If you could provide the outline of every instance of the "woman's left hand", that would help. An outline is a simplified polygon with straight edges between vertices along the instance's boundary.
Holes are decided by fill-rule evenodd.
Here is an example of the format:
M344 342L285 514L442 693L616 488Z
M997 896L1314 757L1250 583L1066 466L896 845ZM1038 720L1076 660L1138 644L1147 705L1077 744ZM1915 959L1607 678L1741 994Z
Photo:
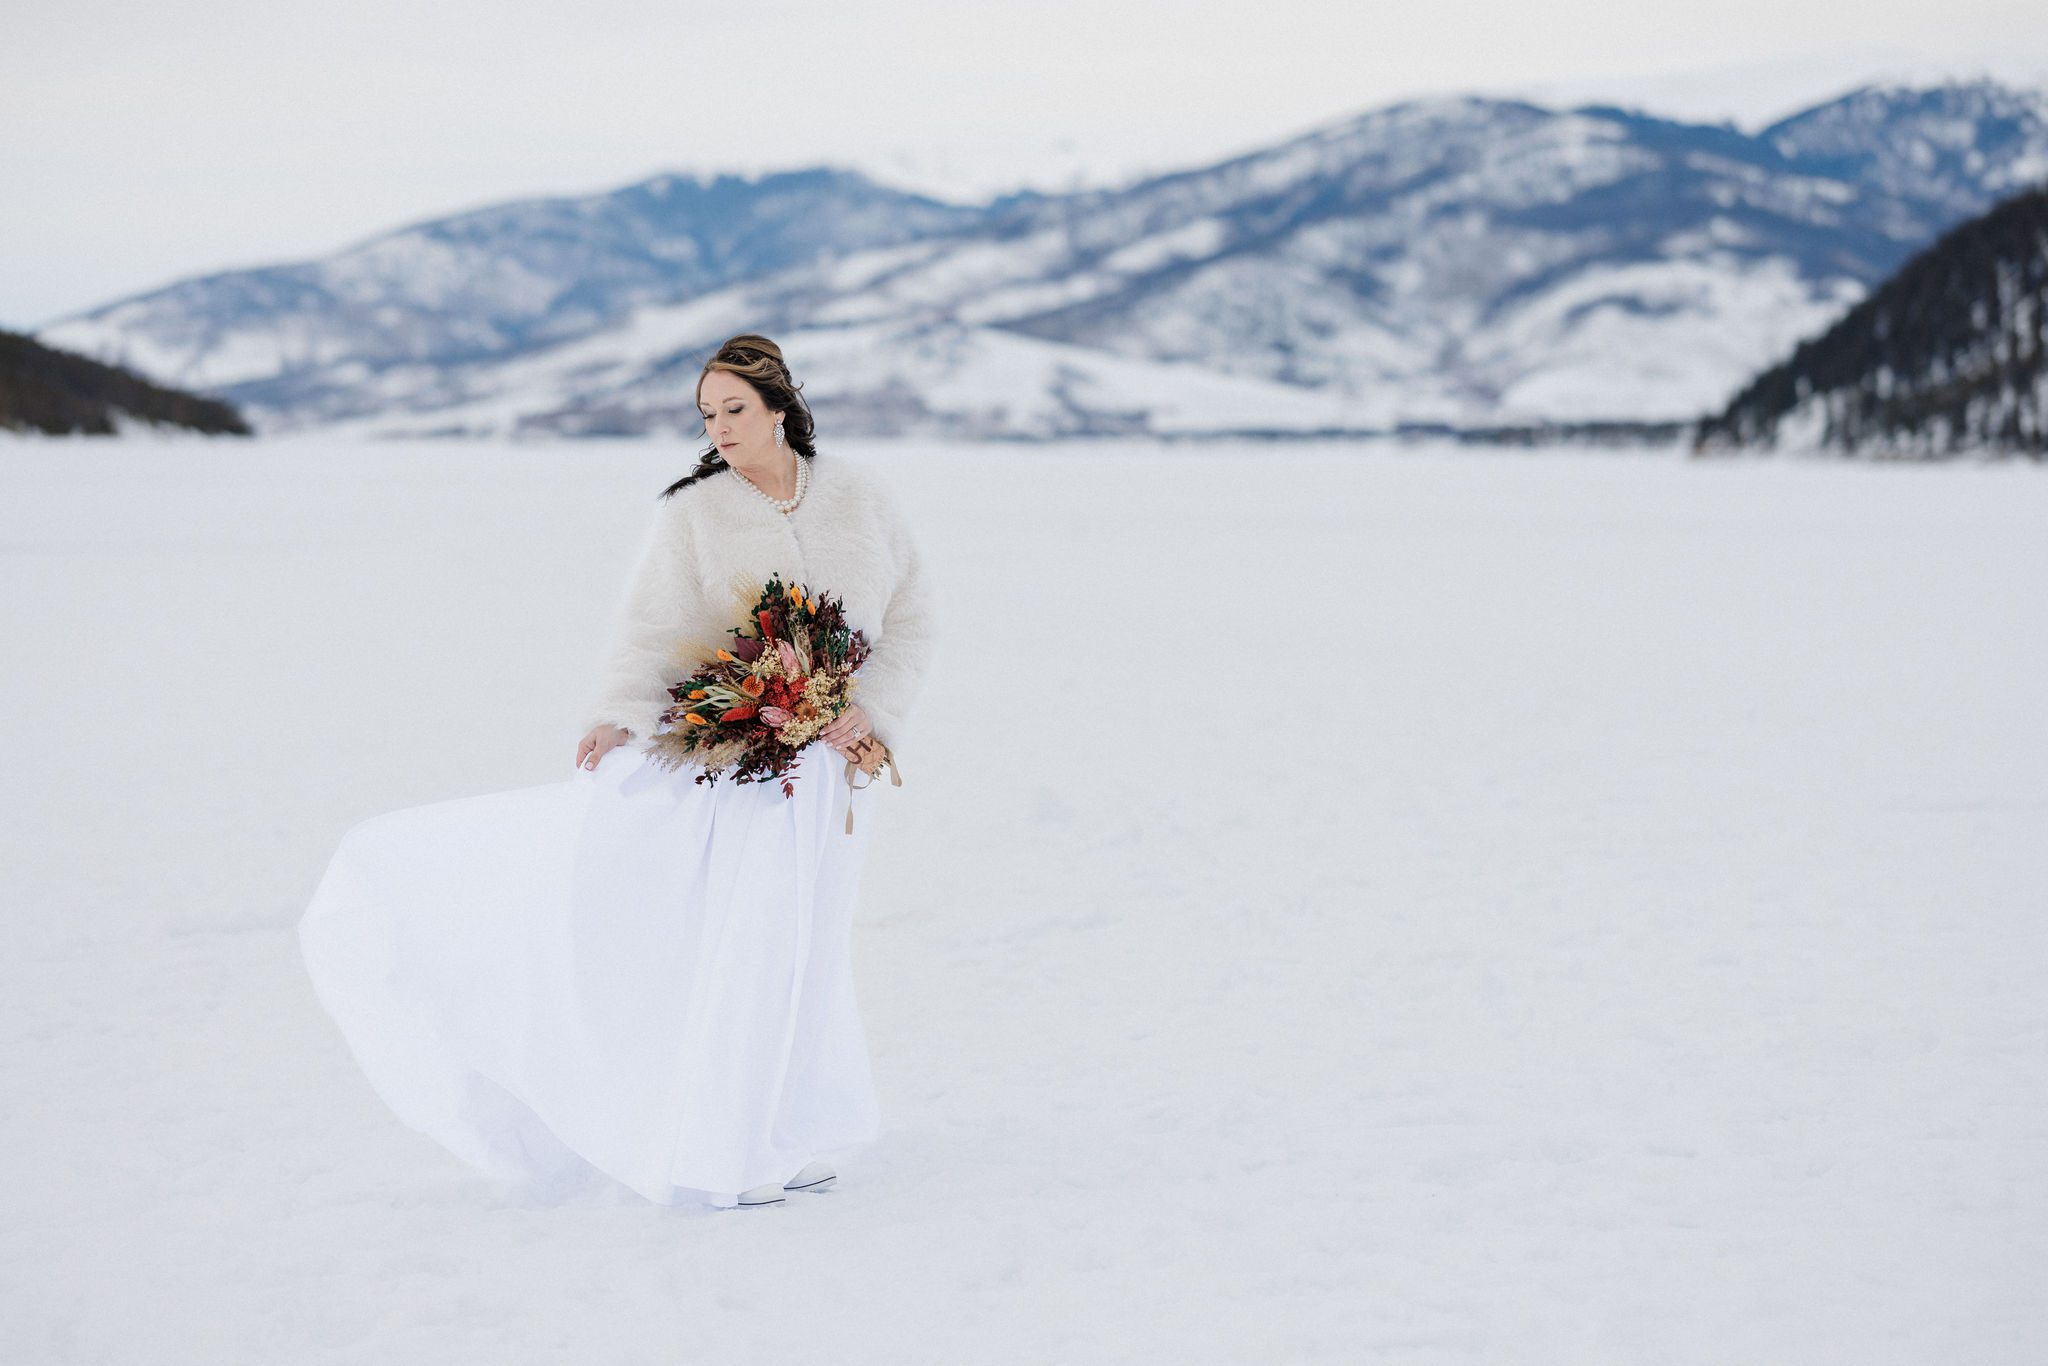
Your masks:
M858 703L852 703L841 715L818 733L844 757L852 758L848 748L861 737L872 734L872 724L864 710Z

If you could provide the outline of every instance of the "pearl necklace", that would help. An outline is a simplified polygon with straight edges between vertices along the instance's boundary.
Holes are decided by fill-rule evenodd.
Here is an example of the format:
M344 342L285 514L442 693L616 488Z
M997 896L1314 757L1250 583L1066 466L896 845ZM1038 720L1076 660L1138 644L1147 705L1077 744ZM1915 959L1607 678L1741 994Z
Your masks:
M784 515L790 514L802 500L807 490L809 480L808 461L797 455L795 487L793 495L787 499L777 499L767 494L735 467L727 465L728 472L738 479L749 489Z

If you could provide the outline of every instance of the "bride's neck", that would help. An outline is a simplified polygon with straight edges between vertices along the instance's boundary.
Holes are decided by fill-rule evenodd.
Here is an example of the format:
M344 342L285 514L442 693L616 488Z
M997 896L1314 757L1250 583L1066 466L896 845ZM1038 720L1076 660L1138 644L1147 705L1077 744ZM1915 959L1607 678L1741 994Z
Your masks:
M798 456L792 453L773 459L769 472L743 468L739 471L751 482L765 493L776 499L787 499L794 496Z

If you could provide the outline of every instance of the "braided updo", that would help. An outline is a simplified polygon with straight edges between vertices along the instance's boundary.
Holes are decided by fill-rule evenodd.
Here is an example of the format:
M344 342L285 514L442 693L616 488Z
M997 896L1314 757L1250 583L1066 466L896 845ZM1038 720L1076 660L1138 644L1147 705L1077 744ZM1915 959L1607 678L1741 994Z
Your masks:
M699 390L704 376L718 369L742 378L758 392L768 411L781 411L785 442L800 456L815 460L813 417L798 392L802 386L793 380L779 345L761 334L745 333L733 336L721 344L700 373ZM691 484L728 468L728 463L714 442L701 454L697 467L662 492L664 499Z

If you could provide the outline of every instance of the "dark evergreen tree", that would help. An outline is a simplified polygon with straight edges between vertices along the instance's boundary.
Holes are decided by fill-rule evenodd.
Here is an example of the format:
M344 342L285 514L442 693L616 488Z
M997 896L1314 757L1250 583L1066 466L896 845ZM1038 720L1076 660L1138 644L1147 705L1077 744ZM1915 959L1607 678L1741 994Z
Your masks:
M47 346L28 335L0 329L0 427L57 434L77 433L103 435L116 434L115 416L123 414L139 419L187 427L206 434L253 434L237 409L222 401L155 384L130 369L107 365L80 354Z
M2048 459L2048 219L2048 185L2006 198L1981 216L1954 227L1919 253L1821 335L1800 344L1789 358L1756 376L1720 413L1702 420L1693 440L1695 454L1777 444L1788 438L1840 451L1913 456L1943 456L1969 451L2009 452Z

